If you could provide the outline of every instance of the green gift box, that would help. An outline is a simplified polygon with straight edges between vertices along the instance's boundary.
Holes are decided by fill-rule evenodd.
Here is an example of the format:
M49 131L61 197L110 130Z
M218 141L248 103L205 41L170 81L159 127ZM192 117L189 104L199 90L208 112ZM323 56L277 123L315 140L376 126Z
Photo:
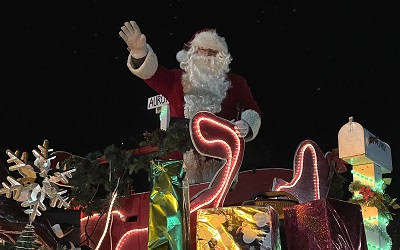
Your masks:
M185 171L182 160L172 160L170 161L155 161L151 162L151 170L150 177L151 181L149 214L148 237L148 249L188 250L190 246L189 237L189 198L187 181L185 178Z

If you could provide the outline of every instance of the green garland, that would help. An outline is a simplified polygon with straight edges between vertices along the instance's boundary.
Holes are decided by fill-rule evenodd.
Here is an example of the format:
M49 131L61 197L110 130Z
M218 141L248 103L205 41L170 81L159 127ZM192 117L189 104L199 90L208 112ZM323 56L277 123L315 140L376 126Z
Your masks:
M143 135L145 140L139 143L138 147L153 146L157 146L157 152L140 155L136 155L132 154L132 150L123 150L113 145L108 146L103 152L91 152L86 157L71 156L63 162L67 167L76 169L70 181L72 187L70 191L70 197L74 197L71 201L71 207L78 207L87 215L91 215L94 213L104 213L109 208L112 192L116 191L119 197L130 196L133 185L133 181L132 174L136 174L143 169L149 172L150 166L150 161L156 159L165 157L174 152L185 152L194 147L191 141L188 126L177 124L172 125L166 130L157 129L152 134L146 131ZM104 164L99 164L98 159L102 157L108 161ZM119 207L118 201L114 206Z
M361 205L362 206L372 207L376 207L378 209L378 213L379 213L385 218L389 220L392 220L392 214L388 207L391 207L395 209L398 209L399 204L398 206L394 201L397 199L391 199L391 198L388 194L379 192L378 191L374 191L372 197L368 198L369 199L355 197L354 194L349 200L349 202ZM362 182L358 181L353 181L349 186L349 191L353 193L357 191L360 191L363 186L366 186L360 183ZM385 183L382 189L383 191L387 187Z

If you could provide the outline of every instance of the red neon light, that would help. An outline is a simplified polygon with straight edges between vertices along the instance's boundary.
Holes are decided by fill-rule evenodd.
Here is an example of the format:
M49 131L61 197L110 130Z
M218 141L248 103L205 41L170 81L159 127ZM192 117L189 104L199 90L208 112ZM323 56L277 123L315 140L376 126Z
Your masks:
M241 165L244 152L244 139L240 137L235 133L234 126L231 122L222 118L218 117L212 113L205 111L200 111L191 120L190 132L193 143L196 149L200 154L219 159L225 160L225 164L215 176L206 189L193 196L190 205L190 212L192 213L201 208L217 207L222 206L233 180Z
M285 191L294 195L298 200L301 203L319 199L323 197L326 198L328 194L330 181L332 176L331 174L333 169L329 164L328 161L318 146L313 141L305 140L298 147L295 155L294 174L292 181L289 183L281 179L275 179L274 184L272 189L275 191Z
M139 228L130 230L125 233L120 239L115 249L116 250L122 250L124 245L124 244L128 243L131 237L135 236L135 235L139 237L140 235L144 235L145 233L145 237L147 237L148 229L149 228L145 227L143 228Z

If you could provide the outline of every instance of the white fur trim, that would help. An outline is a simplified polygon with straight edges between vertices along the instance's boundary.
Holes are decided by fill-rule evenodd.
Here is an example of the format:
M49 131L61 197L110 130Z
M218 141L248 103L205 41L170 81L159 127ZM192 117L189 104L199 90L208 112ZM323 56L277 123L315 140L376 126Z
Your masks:
M196 35L190 43L190 46L195 47L201 47L205 49L211 49L216 50L219 52L223 52L227 53L228 51L228 47L226 42L224 38L218 35L215 30L208 30L200 33Z
M176 57L177 61L180 63L184 61L186 61L187 57L187 53L188 54L186 50L182 49L181 51L177 52Z
M250 134L246 137L245 138L246 142L253 140L257 135L259 131L261 124L261 118L259 114L256 111L252 110L246 110L242 112L241 119L247 122L249 125L251 129L252 133L248 133Z
M143 63L140 67L136 69L133 64L133 58L131 54L129 54L128 58L127 65L130 71L135 75L142 79L148 79L152 77L155 73L158 67L158 60L156 55L153 51L149 44L148 46L147 44L148 50L148 52L144 62Z

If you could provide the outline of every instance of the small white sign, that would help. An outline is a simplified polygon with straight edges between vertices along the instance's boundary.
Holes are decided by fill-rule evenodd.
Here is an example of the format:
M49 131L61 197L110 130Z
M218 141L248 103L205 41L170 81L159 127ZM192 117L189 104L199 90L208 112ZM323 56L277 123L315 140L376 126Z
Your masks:
M158 108L156 107L160 107L164 105L168 105L169 103L167 99L163 96L161 95L158 95L148 98L148 104L147 106L148 110Z

